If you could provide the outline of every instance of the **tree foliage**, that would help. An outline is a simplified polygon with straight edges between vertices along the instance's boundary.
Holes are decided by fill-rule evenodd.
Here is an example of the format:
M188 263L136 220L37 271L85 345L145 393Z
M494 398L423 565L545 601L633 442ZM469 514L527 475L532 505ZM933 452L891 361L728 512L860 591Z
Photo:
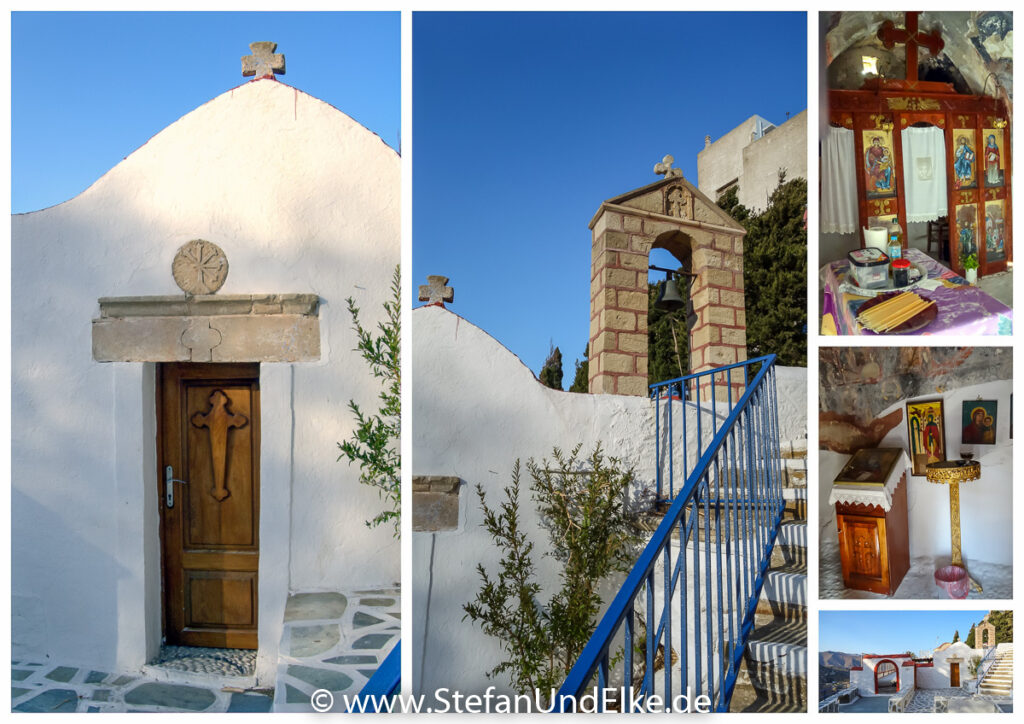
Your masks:
M744 240L744 287L745 291L748 357L755 357L770 353L778 355L778 364L792 366L806 366L807 330L806 310L807 256L807 236L803 216L807 203L807 181L801 178L786 181L784 173L780 173L779 184L770 198L768 207L759 214L751 214L737 199L734 189L729 189L717 203L748 230Z
M575 362L575 369L574 378L569 390L571 392L580 392L585 393L589 391L589 343L585 348L582 360L578 359Z
M562 356L559 348L552 346L548 356L538 376L541 383L550 388L562 390L563 377L562 362Z
M988 618L995 628L995 643L1013 643L1013 610L1001 610L999 611L990 611Z
M965 640L965 644L971 648L975 648L975 624L972 624L968 634Z
M526 462L532 480L531 495L548 535L548 555L560 562L559 587L545 606L539 599L542 589L536 578L533 543L528 539L520 514L520 461L513 466L511 485L504 488L504 499L495 507L489 506L482 486L476 485L487 531L502 555L496 574L492 575L481 563L477 568L482 584L474 600L463 607L467 617L500 642L506 658L488 672L488 677L507 673L515 690L520 693L547 692L561 683L594 630L601 601L598 588L610 574L627 570L633 559L639 540L627 516L626 497L633 480L633 470L621 470L617 458L605 458L599 444L587 460L579 460L580 445L566 455L555 447L552 461Z
M952 641L952 643L956 643L960 640L959 631L955 629L954 635Z
M371 520L366 521L367 527L375 527L389 521L393 523L395 537L400 536L400 515L401 493L400 479L401 463L400 445L401 419L400 392L401 388L400 355L401 330L400 321L400 269L396 266L391 283L391 299L384 303L385 319L377 325L377 335L362 326L359 317L360 311L351 297L346 300L358 341L356 349L368 364L374 377L380 381L381 389L378 395L380 405L376 413L366 415L353 399L349 401L349 408L357 421L351 439L338 444L342 454L337 459L347 458L349 464L359 463L361 483L377 488L380 496L384 501L384 509Z

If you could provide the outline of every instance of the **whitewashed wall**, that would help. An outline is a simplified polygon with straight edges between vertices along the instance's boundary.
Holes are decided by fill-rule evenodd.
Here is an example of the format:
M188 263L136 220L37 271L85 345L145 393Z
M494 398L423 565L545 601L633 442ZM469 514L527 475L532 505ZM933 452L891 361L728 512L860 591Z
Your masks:
M951 667L948 658L955 657L961 659L959 669L961 684L976 677L970 675L970 663L973 656L983 657L983 650L970 648L962 641L958 641L942 651L933 652L933 667L922 667L918 669L918 688L931 689L948 688L950 684L950 671Z
M463 605L473 600L479 588L478 563L496 572L499 554L482 526L482 516L474 485L482 485L492 506L502 500L502 489L510 483L513 461L550 457L554 445L566 450L582 442L585 454L600 440L607 455L616 456L634 467L639 486L654 488L654 404L644 398L562 392L544 387L517 357L478 327L450 311L436 307L422 307L412 311L413 372L412 471L414 475L454 475L465 481L460 494L460 521L457 531L413 534L414 637L409 650L413 652L413 687L420 692L431 692L439 687L450 687L465 693L482 692L491 684L509 692L507 678L489 680L484 674L503 659L498 642L464 618ZM523 466L520 513L532 540L539 542L534 556L540 579L547 589L540 597L546 601L557 584L553 562L540 554L548 536L539 526L529 495L530 477ZM782 371L778 374L779 397L798 408L795 400L807 398L805 370ZM805 438L805 401L796 413L786 415L784 439Z
M244 84L212 100L158 134L76 198L45 210L13 217L12 228L12 589L14 654L106 667L137 665L153 647L152 606L159 603L159 569L153 570L156 518L152 366L92 362L90 328L101 296L180 294L169 271L177 247L193 238L205 238L223 247L231 268L220 294L314 292L321 296L322 360L316 364L262 365L263 417L261 537L269 572L261 565L261 645L276 645L262 598L267 593L280 610L287 590L340 589L399 581L399 549L390 529L368 530L363 522L380 509L377 492L358 484L358 471L337 460L336 443L351 434L350 398L373 410L378 387L357 352L344 298L355 296L367 327L376 327L399 254L400 158L376 136L330 105L272 79Z
M856 686L861 696L875 696L875 668L883 661L892 661L899 668L899 688L897 692L886 694L892 696L898 693L903 693L910 689L914 688L914 668L902 665L909 659L903 657L896 657L889 659L880 659L864 658L861 670L850 670L850 686Z
M942 393L925 396L919 399L943 398L947 458L959 459L962 424L962 401L979 399L998 400L996 444L971 446L981 464L981 479L960 486L962 554L968 568L972 561L1012 565L1012 442L1009 438L1011 380L1005 380L959 388ZM946 485L928 483L924 476L913 477L908 468L908 519L911 557L932 557L948 561L950 553L949 492ZM831 483L851 456L821 449L819 453L820 486L819 513L822 540L836 540L835 510L827 504ZM906 419L906 400L902 400L877 414L879 419L897 409L904 410L903 421L887 434L877 447L901 447L909 452Z

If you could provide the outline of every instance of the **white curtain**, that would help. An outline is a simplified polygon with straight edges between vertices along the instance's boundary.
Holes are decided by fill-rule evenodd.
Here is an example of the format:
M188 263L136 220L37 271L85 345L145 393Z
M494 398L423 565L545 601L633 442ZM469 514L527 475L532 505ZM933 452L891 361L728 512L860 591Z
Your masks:
M854 132L849 129L830 126L822 140L821 151L821 231L825 233L857 233L859 223L857 205L857 199Z
M923 127L910 127L902 130L903 179L906 204L906 217L908 222L923 222L935 220L948 214L947 178L944 131L933 126Z

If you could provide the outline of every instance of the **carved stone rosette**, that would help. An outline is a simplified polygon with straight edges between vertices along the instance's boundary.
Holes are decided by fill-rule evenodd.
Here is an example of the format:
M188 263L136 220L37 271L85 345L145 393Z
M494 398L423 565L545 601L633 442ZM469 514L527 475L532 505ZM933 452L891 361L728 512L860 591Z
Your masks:
M222 249L214 243L200 239L187 242L179 248L172 263L172 274L176 284L188 295L204 295L213 294L221 288L228 274L228 261Z

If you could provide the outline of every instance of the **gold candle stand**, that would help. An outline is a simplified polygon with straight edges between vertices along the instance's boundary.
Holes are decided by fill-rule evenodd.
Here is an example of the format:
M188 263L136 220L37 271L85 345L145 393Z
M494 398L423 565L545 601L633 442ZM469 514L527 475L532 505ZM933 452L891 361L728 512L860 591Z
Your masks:
M951 543L952 549L950 564L963 567L961 545L960 507L959 488L960 484L980 479L980 462L967 460L955 460L932 463L926 466L926 480L931 483L948 485L950 502ZM982 586L968 573L970 583L978 592L982 592Z

